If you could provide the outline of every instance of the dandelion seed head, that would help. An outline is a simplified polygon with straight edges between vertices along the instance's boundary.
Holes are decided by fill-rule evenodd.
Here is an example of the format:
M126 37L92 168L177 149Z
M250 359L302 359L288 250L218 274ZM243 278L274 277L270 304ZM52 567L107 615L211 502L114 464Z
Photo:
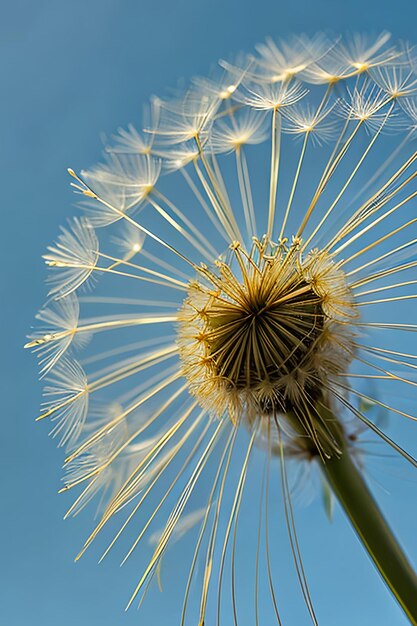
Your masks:
M245 482L254 476L260 494L256 563L269 562L268 513L279 466L286 524L304 599L313 623L317 623L300 562L285 463L324 471L350 455L361 472L365 456L359 455L358 424L413 465L417 462L388 436L367 411L374 406L404 418L417 419L370 391L370 380L378 389L415 387L415 354L404 347L417 325L397 318L396 302L415 303L417 159L414 142L417 126L416 63L409 46L391 45L388 32L373 37L362 35L333 39L321 35L263 42L253 53L220 63L220 68L170 97L152 97L141 131L131 124L119 129L106 146L103 162L79 173L68 171L86 217L72 219L47 251L49 299L27 344L39 356L41 375L49 374L41 417L52 421L52 433L67 450L64 490L82 489L68 513L76 514L99 494L98 520L79 557L111 520L125 517L104 555L134 526L139 528L123 561L132 556L143 539L154 551L128 604L141 592L144 599L168 548L195 526L197 538L185 596L182 623L212 623L208 598L217 596L219 625L226 566L235 567L240 507L248 509ZM96 296L78 298L78 293L95 278L107 286ZM198 602L188 602L196 583L195 568L205 562ZM259 596L263 574L255 572ZM190 603L199 607L188 621ZM79 363L72 358L76 348L82 353ZM265 475L256 474L264 462Z
M354 318L353 299L344 274L327 253L314 250L303 259L292 247L284 254L278 246L272 247L267 255L264 248L256 247L252 256L247 258L241 253L239 244L235 242L236 268L219 261L215 270L202 272L205 280L192 282L179 316L178 342L183 374L189 382L191 392L197 397L201 405L219 416L228 412L233 422L244 417L251 424L259 414L269 419L275 412L285 414L301 410L305 389L312 398L321 398L322 390L339 371L347 371L350 360L348 350L341 359L341 351L337 349L339 341L348 342L352 340L343 323Z

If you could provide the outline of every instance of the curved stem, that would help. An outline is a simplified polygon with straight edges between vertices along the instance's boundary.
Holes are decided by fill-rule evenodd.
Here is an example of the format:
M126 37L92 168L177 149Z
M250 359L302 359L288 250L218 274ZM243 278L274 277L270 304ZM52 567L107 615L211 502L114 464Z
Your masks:
M345 443L342 447L342 454L325 460L320 459L321 468L332 489L350 520L359 538L388 586L413 625L417 626L417 576L374 499L362 475L353 461ZM340 422L336 421L340 427Z

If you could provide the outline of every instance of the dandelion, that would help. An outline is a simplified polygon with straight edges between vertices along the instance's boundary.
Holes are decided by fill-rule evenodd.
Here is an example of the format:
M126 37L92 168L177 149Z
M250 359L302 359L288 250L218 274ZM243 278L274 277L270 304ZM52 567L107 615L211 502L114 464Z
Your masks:
M283 624L272 537L281 514L306 610L313 625L319 623L302 556L293 502L292 467L303 485L308 474L321 473L327 510L334 495L340 502L368 553L411 622L417 624L417 577L367 487L364 432L416 468L417 461L383 430L373 411L384 410L399 420L417 421L400 400L407 389L416 387L416 354L404 347L417 328L396 304L413 305L417 281L416 152L413 146L417 118L416 75L409 50L390 45L388 33L371 40L362 36L331 42L321 36L260 44L255 54L222 64L222 74L196 80L190 88L173 100L154 98L143 132L128 124L106 148L106 162L78 174L68 170L87 216L73 219L43 257L51 273L49 300L38 316L41 324L27 343L39 356L42 375L49 374L40 419L48 418L67 453L63 491L79 490L68 513L77 514L99 495L95 524L77 558L106 530L113 534L102 558L119 545L121 536L133 535L122 562L129 558L144 559L128 603L145 599L153 584L163 590L161 565L171 547L187 538L192 551L187 568L176 624L224 624L229 609L238 625L242 592L253 596L251 623ZM251 572L239 577L239 545L245 516L250 516L250 533L245 526L245 550L253 555ZM107 288L96 295L81 293L85 284ZM397 404L384 396L401 396ZM274 487L281 489L280 507Z

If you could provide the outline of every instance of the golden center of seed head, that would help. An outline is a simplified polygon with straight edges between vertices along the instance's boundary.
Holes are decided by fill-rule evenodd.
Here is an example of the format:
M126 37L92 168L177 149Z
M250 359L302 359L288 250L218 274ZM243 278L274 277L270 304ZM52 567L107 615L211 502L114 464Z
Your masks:
M231 246L233 253L230 263L217 262L216 273L203 267L202 277L191 283L180 313L178 340L183 373L189 382L190 390L204 406L218 414L228 410L232 418L243 413L251 420L256 416L291 411L302 396L314 402L322 397L324 379L340 366L344 368L346 359L335 355L337 334L341 332L341 319L353 311L351 297L342 272L325 252L313 251L303 261L295 245L288 250L277 246L265 255L265 247L255 246L250 255L243 251L237 243Z

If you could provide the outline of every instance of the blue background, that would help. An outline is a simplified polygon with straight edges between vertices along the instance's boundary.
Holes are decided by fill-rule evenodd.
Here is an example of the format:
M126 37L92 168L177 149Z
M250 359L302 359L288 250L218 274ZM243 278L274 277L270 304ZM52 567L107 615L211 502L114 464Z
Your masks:
M139 615L134 609L126 614L122 611L137 573L132 566L119 570L114 558L97 567L97 554L89 554L76 566L72 559L86 534L83 520L61 521L69 501L55 494L59 486L62 454L47 437L47 425L34 423L41 392L35 362L21 347L45 292L41 254L56 235L58 226L72 213L73 197L69 189L66 167L80 168L98 160L101 152L100 132L111 134L118 125L141 121L141 105L153 92L162 93L165 87L175 85L177 78L204 74L218 58L242 50L248 51L268 34L275 37L294 32L312 33L324 29L333 33L390 30L395 37L417 42L417 4L412 0L289 1L273 0L157 0L153 2L118 0L50 1L22 2L2 2L0 26L0 79L1 288L1 404L0 455L1 505L0 530L1 543L0 621L8 626L97 626L116 626L120 624L156 624L148 604ZM327 522L319 500L297 512L313 595L321 626L394 626L408 623L378 577L339 509L332 525ZM377 463L374 474L390 493L376 487L379 501L417 564L416 507L417 482L401 466L379 475ZM289 626L308 624L306 616L296 618L300 595L285 588ZM417 436L405 434L410 452L417 452ZM321 554L322 558L313 565L309 553ZM172 624L168 614L163 624Z

